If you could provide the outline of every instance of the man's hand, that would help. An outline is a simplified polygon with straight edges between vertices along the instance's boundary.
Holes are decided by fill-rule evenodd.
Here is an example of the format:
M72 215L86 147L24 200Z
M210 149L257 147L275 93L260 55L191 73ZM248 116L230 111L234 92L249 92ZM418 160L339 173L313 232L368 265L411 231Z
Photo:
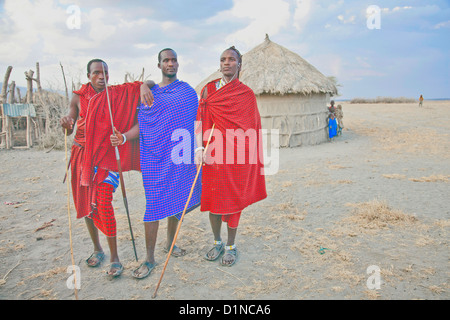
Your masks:
M143 83L140 88L140 95L141 103L146 104L144 105L150 106L153 104L154 98L149 86L153 87L154 83L153 80L150 84L146 82Z
M67 130L68 134L70 134L73 132L73 128L74 122L73 118L69 116L66 116L60 119L60 124L62 128Z
M115 127L114 129L114 135L113 133L110 137L111 145L114 147L118 146L122 144L123 144L125 138L124 138L123 134L119 132Z

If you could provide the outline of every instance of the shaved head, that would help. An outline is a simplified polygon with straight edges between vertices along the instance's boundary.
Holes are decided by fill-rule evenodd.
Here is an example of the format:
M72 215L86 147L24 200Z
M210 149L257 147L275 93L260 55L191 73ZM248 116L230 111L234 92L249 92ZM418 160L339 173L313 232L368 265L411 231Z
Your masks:
M161 56L162 52L167 51L172 51L176 57L177 56L176 52L173 49L169 48L164 48L166 49L162 49L158 54L158 63L162 62L161 61Z

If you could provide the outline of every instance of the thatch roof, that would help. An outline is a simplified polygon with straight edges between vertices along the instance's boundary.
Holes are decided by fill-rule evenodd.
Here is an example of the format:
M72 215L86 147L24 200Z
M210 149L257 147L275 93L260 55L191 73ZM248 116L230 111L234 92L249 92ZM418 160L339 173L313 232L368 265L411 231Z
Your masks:
M326 93L337 94L337 89L331 81L305 60L295 53L271 41L267 34L265 41L251 50L247 53L243 55L242 70L240 74L240 81L247 85L258 95L265 93L282 95L291 93L296 94ZM208 82L222 77L221 71L216 71L203 81L196 88L198 94Z

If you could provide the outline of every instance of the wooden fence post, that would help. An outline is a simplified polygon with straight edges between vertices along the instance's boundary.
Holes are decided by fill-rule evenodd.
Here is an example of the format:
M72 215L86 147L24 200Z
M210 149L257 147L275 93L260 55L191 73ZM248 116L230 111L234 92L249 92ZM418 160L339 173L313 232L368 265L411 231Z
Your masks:
M26 136L27 148L29 148L33 146L33 138L31 132L32 128L32 124L31 117L32 116L28 115L26 117L27 122L26 126Z

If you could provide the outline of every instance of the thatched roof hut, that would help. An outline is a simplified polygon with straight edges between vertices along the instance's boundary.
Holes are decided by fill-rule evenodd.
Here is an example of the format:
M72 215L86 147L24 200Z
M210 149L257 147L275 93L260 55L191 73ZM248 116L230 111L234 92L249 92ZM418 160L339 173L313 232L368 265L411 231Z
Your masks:
M280 146L290 147L295 146L316 144L327 141L327 102L330 96L337 94L337 89L333 83L313 66L297 54L271 41L267 35L265 41L242 56L242 69L239 80L250 87L254 92L256 96L261 117L263 129L279 129L280 139ZM216 71L198 85L195 90L199 93L206 83L215 79L221 78L221 73Z

